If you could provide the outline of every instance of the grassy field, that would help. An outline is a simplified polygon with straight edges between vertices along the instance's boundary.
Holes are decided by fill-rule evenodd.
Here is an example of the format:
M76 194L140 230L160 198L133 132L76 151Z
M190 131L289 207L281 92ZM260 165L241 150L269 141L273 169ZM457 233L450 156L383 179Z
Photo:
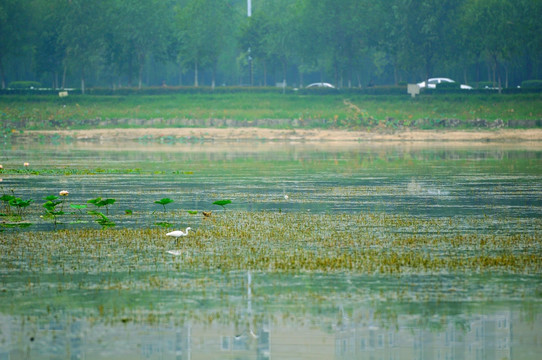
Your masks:
M123 96L74 95L64 98L48 95L0 95L0 114L3 132L38 129L84 129L98 127L184 127L209 126L209 120L215 120L214 126L249 125L276 128L350 128L359 129L377 127L398 128L409 127L426 129L446 127L470 128L500 126L518 127L527 126L538 126L542 117L542 94L515 94L505 95L475 94L423 95L413 99L405 95L307 94L245 93L197 94L132 95Z

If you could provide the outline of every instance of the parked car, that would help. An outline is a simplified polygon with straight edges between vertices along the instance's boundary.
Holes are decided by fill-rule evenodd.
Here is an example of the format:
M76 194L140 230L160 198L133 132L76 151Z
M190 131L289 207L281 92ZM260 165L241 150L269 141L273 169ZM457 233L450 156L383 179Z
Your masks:
M306 86L306 88L321 87L330 88L334 88L336 87L331 84L323 82L316 82L318 83L313 83Z
M437 84L443 83L444 82L451 83L455 83L455 81L451 79L439 77L440 78L432 78L428 79L428 83L427 88L436 88ZM472 89L472 87L468 85L460 84L460 88L463 89L468 89L468 90ZM426 82L424 81L417 84L420 88L425 88L426 86Z

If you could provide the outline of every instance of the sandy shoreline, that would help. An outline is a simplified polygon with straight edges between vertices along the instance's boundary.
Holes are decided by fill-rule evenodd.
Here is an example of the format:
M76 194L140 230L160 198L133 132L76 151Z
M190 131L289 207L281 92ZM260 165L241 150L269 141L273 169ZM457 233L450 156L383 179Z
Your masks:
M102 142L129 141L143 139L151 141L171 137L178 138L218 141L224 141L239 140L248 141L252 140L322 142L352 142L367 141L384 142L393 141L408 142L431 141L516 142L537 142L542 141L542 129L507 129L485 130L404 130L392 132L374 131L326 130L318 129L287 129L283 130L260 128L139 128L135 129L107 129L73 130L27 131L17 138L22 140L39 136L59 136L64 138L68 137L80 141L98 141Z

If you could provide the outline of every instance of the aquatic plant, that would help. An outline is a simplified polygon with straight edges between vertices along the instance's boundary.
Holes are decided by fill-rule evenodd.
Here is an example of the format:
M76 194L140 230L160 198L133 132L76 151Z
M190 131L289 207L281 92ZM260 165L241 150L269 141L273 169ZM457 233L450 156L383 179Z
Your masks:
M153 202L156 204L162 205L164 213L166 212L166 205L171 203L175 201L169 198L162 198L161 200L155 201Z
M168 222L162 221L160 222L155 222L154 224L161 227L165 228L169 228L173 226L174 225Z
M0 197L0 201L2 201L3 205L3 209L2 209L4 217L5 216L10 216L12 213L12 211L10 203L11 200L15 199L15 196L13 195L4 194Z
M1 223L2 228L24 228L33 224L29 222L21 222L25 214L25 210L33 201L32 199L24 200L21 198L14 196L16 195L3 194L0 198L3 204L2 209L0 216L6 219Z
M56 230L57 224L57 217L65 214L62 208L63 203L63 199L62 201L58 201L59 197L54 195L50 195L45 198L46 202L43 205L44 208L46 213L45 218L49 218L53 220L53 223ZM61 209L57 210L56 207L61 204Z
M29 227L33 225L33 223L29 222L22 222L19 221L15 222L2 222L0 225L0 231L3 231L5 227L6 228L18 228L23 229Z
M87 208L87 205L83 204L70 204L70 208L71 208L78 211L78 219L80 222L83 215L83 210Z
M110 198L102 200L102 198L100 197L96 197L98 198L88 200L87 203L93 204L94 205L98 208L103 207L105 206L106 210L106 214L109 215L109 206L115 203L116 199Z
M13 198L9 200L9 205L16 208L17 215L21 217L22 218L23 217L25 208L27 208L33 201L32 199L24 200L18 197Z
M374 213L352 214L315 214L296 212L281 213L264 211L233 211L226 213L213 214L214 221L208 222L191 235L193 241L183 243L184 255L181 262L171 262L164 256L170 245L161 228L113 229L103 234L92 229L72 229L59 232L36 231L24 233L10 233L0 239L0 243L6 256L4 266L19 266L22 254L29 257L23 260L30 271L39 271L54 267L74 266L81 272L95 272L96 261L103 261L105 254L115 262L108 262L108 268L117 272L150 269L160 269L164 271L226 271L251 270L272 273L297 273L304 272L323 273L382 274L402 275L413 274L443 274L504 273L539 274L542 270L542 259L539 255L542 230L542 219L511 219L504 227L514 224L518 229L529 228L535 232L469 232L461 228L462 219L452 218L430 219L415 216ZM105 215L95 212L98 224L105 228L113 225ZM494 220L482 218L473 219L472 226L482 229ZM40 249L30 254L20 249L34 249L37 245Z
M228 199L224 199L222 200L218 200L213 202L214 206L215 205L221 206L224 210L225 209L225 205L230 204L232 201Z
M94 211L89 211L88 214L95 216L95 222L100 225L103 229L114 227L116 224L112 221L105 215L101 212L92 210Z

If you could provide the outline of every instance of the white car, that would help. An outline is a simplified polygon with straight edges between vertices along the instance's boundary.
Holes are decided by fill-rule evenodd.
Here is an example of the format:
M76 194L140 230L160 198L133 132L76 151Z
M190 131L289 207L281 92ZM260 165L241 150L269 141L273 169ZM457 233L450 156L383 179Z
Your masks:
M432 89L436 88L437 84L443 83L444 82L451 83L455 83L455 81L451 79L447 78L430 78L429 80L428 78L428 83L427 88L432 88ZM463 89L468 89L468 90L472 89L472 87L468 85L460 84L460 88ZM426 82L424 81L417 84L420 88L425 88L426 86Z
M318 83L313 83L306 86L306 88L318 87L335 88L332 84L327 83L323 82L316 82Z

